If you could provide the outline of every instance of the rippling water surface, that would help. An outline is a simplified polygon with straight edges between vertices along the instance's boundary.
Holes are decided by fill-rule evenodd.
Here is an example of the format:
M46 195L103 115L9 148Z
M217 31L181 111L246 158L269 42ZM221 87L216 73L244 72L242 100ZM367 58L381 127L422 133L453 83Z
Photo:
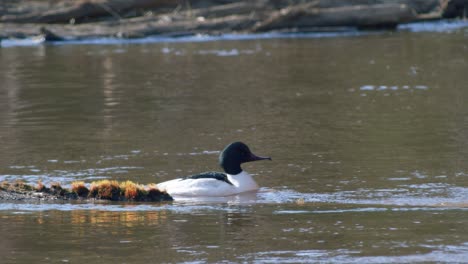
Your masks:
M77 180L88 182L98 179L131 180L142 183L158 182L202 171L217 170L217 155L227 143L238 140L248 143L256 154L273 156L273 161L247 164L243 168L254 174L262 189L256 194L208 200L183 200L170 203L42 202L0 201L0 252L5 263L97 261L101 263L211 262L306 263L322 261L351 263L462 262L468 260L468 235L465 230L468 223L468 91L467 30L463 28L428 32L424 25L414 28L407 26L398 32L374 34L348 34L326 38L314 37L220 39L201 42L142 42L105 45L91 43L0 48L0 181L59 182L65 185Z

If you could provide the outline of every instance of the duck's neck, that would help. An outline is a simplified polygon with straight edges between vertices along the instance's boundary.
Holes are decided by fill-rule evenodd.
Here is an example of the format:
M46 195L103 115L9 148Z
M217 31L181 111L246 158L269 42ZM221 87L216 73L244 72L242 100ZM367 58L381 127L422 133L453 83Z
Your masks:
M234 186L240 190L240 192L244 192L256 190L259 188L257 184L253 178L250 174L244 171L242 171L239 173L234 175L228 174L227 175L228 179Z
M227 174L233 175L237 175L243 172L239 162L234 161L226 159L222 159L220 163L220 165Z

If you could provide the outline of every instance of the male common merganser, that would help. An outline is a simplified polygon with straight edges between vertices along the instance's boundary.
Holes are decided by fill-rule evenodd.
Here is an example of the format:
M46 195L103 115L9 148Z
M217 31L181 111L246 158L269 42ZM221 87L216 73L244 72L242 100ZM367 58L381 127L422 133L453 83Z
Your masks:
M176 179L160 183L156 186L160 189L164 190L172 196L187 197L214 197L229 196L241 193L258 190L258 186L250 174L242 170L240 165L247 162L263 160L271 160L271 157L260 157L253 154L247 145L241 142L235 142L228 145L221 153L219 157L219 165L223 168L225 173L217 172L206 172L199 174Z

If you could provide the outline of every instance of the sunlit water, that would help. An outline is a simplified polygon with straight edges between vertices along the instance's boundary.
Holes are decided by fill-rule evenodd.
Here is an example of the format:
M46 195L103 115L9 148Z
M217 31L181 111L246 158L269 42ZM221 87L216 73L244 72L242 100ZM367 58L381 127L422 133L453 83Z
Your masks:
M2 201L0 205L0 252L5 263L58 262L139 263L178 262L288 262L292 263L329 262L361 263L366 262L462 262L468 260L468 163L468 93L467 30L459 25L441 24L438 30L430 30L431 24L403 26L398 32L386 33L275 37L268 36L210 39L204 41L107 43L76 43L72 45L6 46L0 50L0 180L71 184L78 179L88 183L97 179L131 180L142 183L158 182L203 171L218 170L217 155L227 143L238 140L248 143L256 154L273 156L273 160L244 165L262 187L258 193L215 199L182 200L169 203L57 202L24 202Z

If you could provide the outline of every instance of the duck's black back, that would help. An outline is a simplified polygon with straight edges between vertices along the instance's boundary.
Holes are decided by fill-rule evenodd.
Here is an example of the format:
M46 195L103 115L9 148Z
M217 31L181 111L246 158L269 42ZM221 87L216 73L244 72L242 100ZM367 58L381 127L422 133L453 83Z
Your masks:
M231 185L234 185L229 180L227 177L227 174L219 172L204 172L202 173L188 176L181 178L181 180L194 179L214 179L222 181L227 183Z

